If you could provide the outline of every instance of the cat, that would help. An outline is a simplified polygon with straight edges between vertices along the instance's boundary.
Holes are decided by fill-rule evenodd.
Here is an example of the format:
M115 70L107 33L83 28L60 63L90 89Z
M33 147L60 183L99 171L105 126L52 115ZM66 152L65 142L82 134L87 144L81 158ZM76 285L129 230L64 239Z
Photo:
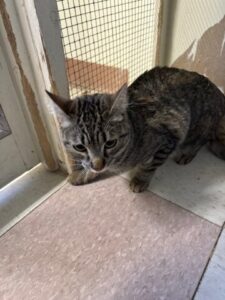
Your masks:
M190 163L203 145L208 144L210 149L220 158L225 159L225 96L209 79L195 72L169 67L156 67L140 75L129 87L125 84L114 94L94 94L77 97L72 101L47 92L51 99L59 106L58 115L62 130L62 137L65 147L71 158L73 171L70 177L70 182L75 185L84 184L93 180L98 174L108 170L118 174L129 170L131 175L130 187L133 192L141 192L147 189L155 170L164 163L171 154L175 153L175 161L179 164L185 164Z

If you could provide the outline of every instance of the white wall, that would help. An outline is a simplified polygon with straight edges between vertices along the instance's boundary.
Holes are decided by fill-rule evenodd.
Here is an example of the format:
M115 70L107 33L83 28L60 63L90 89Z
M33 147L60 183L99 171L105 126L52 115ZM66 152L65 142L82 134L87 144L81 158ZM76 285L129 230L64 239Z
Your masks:
M191 43L195 41L192 51L195 52L197 43L198 40L207 29L220 21L224 17L225 13L225 1L223 0L163 0L164 4L169 5L168 9L170 15L168 19L168 23L164 25L164 29L167 33L165 38L166 38L164 57L164 62L168 65L172 64L182 53L184 53L191 44Z

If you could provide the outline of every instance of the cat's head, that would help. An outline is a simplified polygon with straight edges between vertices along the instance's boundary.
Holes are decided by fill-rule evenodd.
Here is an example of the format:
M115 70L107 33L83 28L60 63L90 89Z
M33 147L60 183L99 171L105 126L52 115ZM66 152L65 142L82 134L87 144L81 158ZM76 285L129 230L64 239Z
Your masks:
M121 89L114 94L100 94L86 95L78 97L73 100L68 100L53 94L47 92L58 107L56 111L62 131L63 142L68 152L70 152L76 163L86 169L90 169L95 172L100 172L107 169L113 168L118 162L125 152L130 140L130 128L128 120L127 111L128 100L127 97L127 85L123 85Z

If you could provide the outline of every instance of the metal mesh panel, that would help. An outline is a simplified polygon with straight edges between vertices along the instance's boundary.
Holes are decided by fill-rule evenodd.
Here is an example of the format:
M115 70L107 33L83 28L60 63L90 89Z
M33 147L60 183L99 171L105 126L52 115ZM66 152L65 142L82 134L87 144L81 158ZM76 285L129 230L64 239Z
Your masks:
M157 15L158 0L85 0L57 0L57 4L61 27L62 39L64 50L71 97L87 92L114 92L125 82L131 82L146 69L150 69L154 65Z

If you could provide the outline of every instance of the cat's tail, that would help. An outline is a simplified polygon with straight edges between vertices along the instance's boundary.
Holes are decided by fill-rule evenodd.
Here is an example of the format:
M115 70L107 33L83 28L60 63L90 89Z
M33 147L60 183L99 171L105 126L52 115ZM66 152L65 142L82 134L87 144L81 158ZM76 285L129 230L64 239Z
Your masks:
M224 160L225 160L225 115L221 120L218 127L216 132L216 136L215 140L211 141L209 145L209 149L218 157Z

